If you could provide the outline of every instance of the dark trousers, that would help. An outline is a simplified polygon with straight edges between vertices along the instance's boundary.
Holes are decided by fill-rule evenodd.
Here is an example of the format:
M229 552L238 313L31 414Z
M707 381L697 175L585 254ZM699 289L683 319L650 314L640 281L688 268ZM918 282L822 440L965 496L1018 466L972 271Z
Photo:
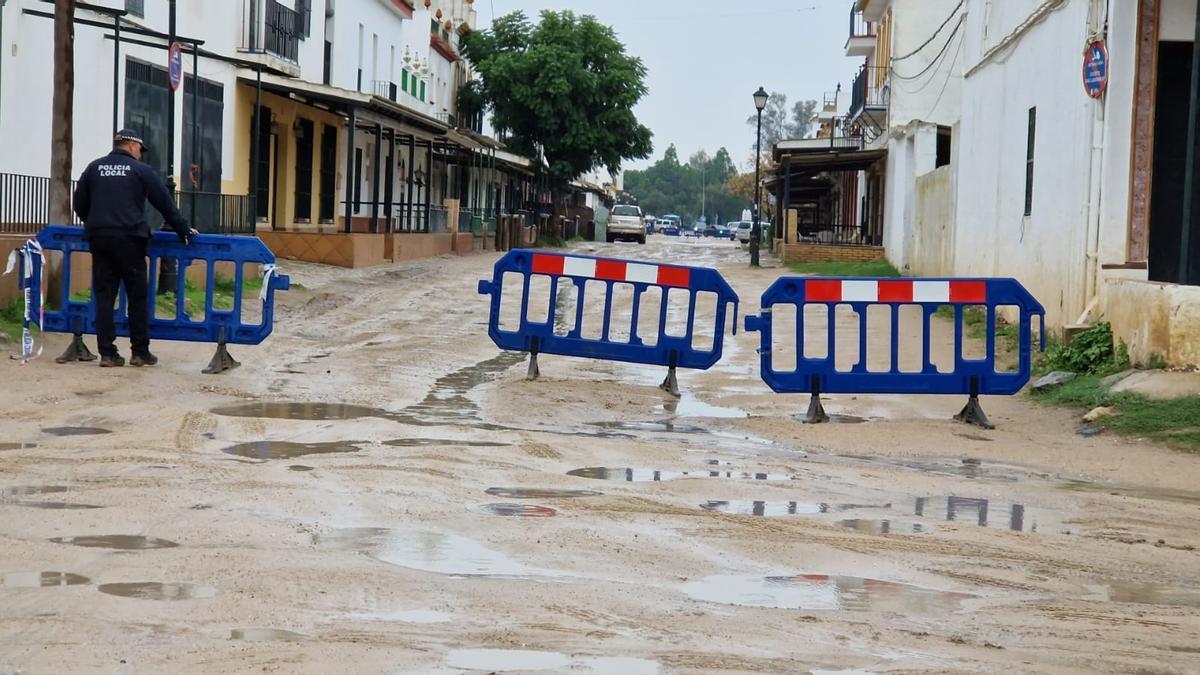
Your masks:
M99 353L103 356L116 356L118 352L115 343L114 307L120 284L124 285L128 306L129 327L131 347L134 354L144 354L149 352L148 324L150 319L147 303L147 271L146 254L149 240L135 237L123 238L104 238L96 237L89 240L92 256L92 284L96 310L95 321Z

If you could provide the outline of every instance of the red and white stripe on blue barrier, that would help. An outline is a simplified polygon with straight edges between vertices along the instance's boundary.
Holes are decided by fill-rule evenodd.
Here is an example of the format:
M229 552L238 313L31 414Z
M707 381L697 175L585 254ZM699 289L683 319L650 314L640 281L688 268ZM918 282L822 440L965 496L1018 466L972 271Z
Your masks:
M495 264L492 279L479 282L479 293L492 296L488 335L501 349L531 353L529 379L537 377L536 356L540 353L666 366L670 369L663 387L676 392L675 367L707 369L721 359L725 328L728 324L736 333L738 296L718 272L708 268L541 252L519 249L509 252ZM563 335L555 333L556 317L561 311L555 302L549 302L549 314L543 319L532 320L529 315L531 277L548 277L550 299L557 298L560 283L569 284L577 289L575 316L564 317L573 328ZM637 327L639 315L651 313L658 318L655 338L652 345L632 330L627 338L610 335L610 327L616 326L613 292L615 284L628 284L634 289L629 323ZM500 325L501 302L506 291L503 285L504 276L511 273L521 274L523 286L520 292L520 321L515 330L507 330ZM666 292L686 291L688 297L686 330L681 335L667 332L668 315ZM583 313L600 305L605 313L602 334L595 338L582 336ZM713 316L696 316L697 293L712 293L717 300ZM712 334L712 349L694 346L693 339L698 322L710 322L703 325L705 335ZM603 303L586 302L592 280L603 282ZM645 293L651 288L662 288L655 307L642 307L649 301ZM729 304L733 306L733 320L726 322Z
M532 257L532 273L556 276L564 276L620 282L639 283L668 287L689 288L692 270L688 267L659 265L621 260L576 256L535 253Z
M978 395L1015 395L1029 380L1032 367L1032 322L1036 316L1042 329L1042 349L1045 345L1043 306L1016 280L1004 278L898 279L784 277L775 281L761 296L762 315L746 317L746 330L760 333L760 363L762 380L776 392L812 394L808 420L821 421L825 417L819 398L820 393L937 394L967 394L971 399L958 418L990 427L978 403ZM922 367L916 372L901 372L898 362L899 339L897 313L902 306L918 306L922 311L921 349ZM868 307L890 306L890 369L868 370L865 355L868 331ZM940 306L954 306L954 368L944 373L930 363L932 322ZM996 369L997 307L1017 308L1017 369L1012 371ZM775 343L773 318L776 307L791 305L795 310L794 345L788 352L796 354L795 368L782 368L776 363L772 348ZM964 357L962 348L965 324L964 306L982 306L986 314L986 355L979 359ZM854 335L846 337L846 346L857 345L859 361L848 369L837 369L838 328L831 308L845 304L859 317ZM825 354L817 359L805 356L806 331L815 325L826 334L819 336L829 345ZM824 322L806 321L804 309L809 305L819 305L830 309Z

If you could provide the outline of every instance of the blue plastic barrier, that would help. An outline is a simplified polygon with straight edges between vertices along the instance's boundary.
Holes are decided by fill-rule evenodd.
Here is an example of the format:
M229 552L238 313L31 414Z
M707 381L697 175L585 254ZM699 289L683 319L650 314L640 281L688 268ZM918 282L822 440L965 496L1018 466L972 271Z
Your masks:
M902 279L781 277L761 295L761 316L746 316L745 330L760 333L761 378L773 391L784 393L811 393L807 422L828 421L819 398L821 393L907 394L968 394L969 402L956 419L992 428L978 403L978 395L1014 395L1029 381L1032 364L1032 320L1038 317L1045 349L1044 308L1017 280L997 278L951 279ZM908 372L899 369L899 308L912 304L922 309L922 356L920 370ZM878 304L890 308L890 366L885 370L867 369L868 307ZM954 369L942 373L931 361L931 321L942 305L954 308ZM774 365L773 310L782 305L795 305L795 369L779 369ZM1018 364L1015 371L996 370L997 307L1015 307L1017 315ZM836 306L849 306L857 316L858 360L851 367L839 369L836 365L837 343ZM964 307L979 306L986 310L986 355L980 359L966 358L963 353L964 331ZM805 357L805 306L816 305L826 307L824 327L825 354L819 358Z
M174 232L155 232L148 249L149 270L148 293L150 310L149 339L217 343L217 352L205 372L220 372L239 365L228 354L226 344L257 345L269 336L273 329L275 291L289 290L290 282L288 276L275 273L275 255L256 237L195 234L189 245L184 245ZM46 332L73 333L76 340L58 361L95 360L82 342L82 334L95 334L95 297L86 300L72 299L71 294L73 272L72 253L91 253L80 227L48 226L39 232L36 239L44 251L63 253L61 280L55 310L35 304L31 315L42 316L40 326ZM155 300L158 296L158 270L160 260L175 260L178 272L173 290L175 297L174 316L169 318L155 316ZM261 320L256 323L247 321L243 314L246 265L262 265L263 276ZM197 261L205 264L203 318L193 319L185 302L186 268ZM215 270L221 263L233 267L232 308L225 310L214 308ZM117 336L128 337L129 331L126 296L122 287L114 316ZM34 258L34 273L27 282L35 289L41 287L41 258ZM37 293L33 293L34 303L41 303Z
M491 296L489 334L496 345L505 350L530 352L531 356L528 379L538 377L537 354L543 353L664 366L670 370L661 387L678 396L676 367L706 370L721 359L728 304L732 303L734 313L731 327L736 333L738 296L718 272L712 269L540 252L518 249L509 252L494 265L493 279L480 281L479 293ZM550 301L545 321L531 320L529 313L531 279L540 275L549 278L549 299L557 300L560 284L572 284L577 290L574 316L561 314L555 301ZM587 281L603 281L604 296L602 329L597 339L582 336L587 296ZM716 300L711 349L695 346L697 293L712 293ZM520 275L519 327L506 331L501 324L501 306L504 293L504 276L511 273ZM681 336L668 333L668 294L680 290L687 292L686 329ZM613 293L617 283L632 286L633 294L629 325L616 326L614 322ZM655 335L639 335L639 316L647 311L645 293L652 288L662 289L659 305L648 309L658 315ZM621 335L628 327L628 339ZM562 328L569 321L571 328Z

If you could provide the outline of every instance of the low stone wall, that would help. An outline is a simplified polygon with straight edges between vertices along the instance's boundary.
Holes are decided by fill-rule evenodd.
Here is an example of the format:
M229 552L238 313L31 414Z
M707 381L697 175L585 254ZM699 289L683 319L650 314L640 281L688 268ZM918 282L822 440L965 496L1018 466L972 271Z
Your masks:
M804 243L789 243L782 245L781 261L787 264L801 262L863 262L880 261L885 259L885 248L876 246L846 246Z
M274 231L266 230L256 233L278 258L304 261L350 268L366 267L383 264L388 261L385 255L385 238L392 235L376 234L358 234Z
M1131 358L1137 364L1146 364L1154 357L1162 357L1170 367L1200 367L1200 287L1130 279L1117 279L1106 282L1103 297L1103 318L1111 323L1115 339L1123 340L1127 344Z

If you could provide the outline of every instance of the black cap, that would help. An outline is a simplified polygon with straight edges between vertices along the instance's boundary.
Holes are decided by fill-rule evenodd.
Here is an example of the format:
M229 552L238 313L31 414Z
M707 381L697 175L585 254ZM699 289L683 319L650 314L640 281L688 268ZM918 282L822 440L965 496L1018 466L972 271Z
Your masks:
M122 142L136 142L140 144L143 150L148 150L149 148L139 133L132 129L127 128L123 128L116 133L114 137L114 144Z

